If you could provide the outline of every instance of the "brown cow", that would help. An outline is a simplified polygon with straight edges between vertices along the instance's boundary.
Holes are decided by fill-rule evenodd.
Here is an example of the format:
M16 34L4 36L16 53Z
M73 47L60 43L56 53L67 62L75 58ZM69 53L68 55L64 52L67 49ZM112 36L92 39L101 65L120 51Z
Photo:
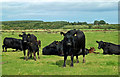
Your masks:
M94 47L90 47L90 49L88 49L90 54L91 53L99 54L99 52L93 52L96 51Z

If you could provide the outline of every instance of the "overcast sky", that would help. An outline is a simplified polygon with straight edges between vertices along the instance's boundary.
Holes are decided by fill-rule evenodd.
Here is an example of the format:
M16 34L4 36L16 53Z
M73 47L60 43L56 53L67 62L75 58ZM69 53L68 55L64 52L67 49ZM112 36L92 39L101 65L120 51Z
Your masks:
M3 0L2 2L0 1L2 4L2 21L19 20L35 20L52 21L68 21L72 22L76 21L85 21L91 23L95 20L104 20L108 22L109 23L118 23L118 0L111 0L107 1L103 0L87 0L83 1L79 0L59 0L34 0L30 1L20 0Z

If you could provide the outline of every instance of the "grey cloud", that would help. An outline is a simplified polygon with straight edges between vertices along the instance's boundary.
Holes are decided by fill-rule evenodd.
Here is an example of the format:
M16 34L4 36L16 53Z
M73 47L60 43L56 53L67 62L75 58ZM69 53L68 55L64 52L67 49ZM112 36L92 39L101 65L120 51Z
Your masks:
M28 12L48 12L57 11L55 12L59 11L57 12L63 11L67 11L65 12L70 11L94 11L98 12L99 10L99 12L106 11L112 11L117 10L117 2L110 2L106 3L102 2L72 2L74 3L70 2L63 2L65 3L61 2L51 2L35 3L29 3L25 2L27 3L6 3L5 6L3 2L3 10L9 11L12 10L14 12L18 12L16 11L21 12L21 11Z

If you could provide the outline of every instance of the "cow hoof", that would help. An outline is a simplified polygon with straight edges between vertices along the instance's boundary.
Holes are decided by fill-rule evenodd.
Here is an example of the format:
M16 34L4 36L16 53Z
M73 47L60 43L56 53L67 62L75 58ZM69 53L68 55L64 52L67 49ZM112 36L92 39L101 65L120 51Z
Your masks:
M24 56L24 61L26 59Z
M70 67L73 67L73 64L71 64Z
M34 59L35 61L37 60L35 59Z
M82 62L85 63L85 61Z
M64 68L67 66L63 65Z
M40 59L40 57L37 58Z
M28 58L26 58L26 61L28 61Z
M27 58L30 59L30 57Z
M76 62L79 63L79 61Z
M72 67L74 66L69 66Z

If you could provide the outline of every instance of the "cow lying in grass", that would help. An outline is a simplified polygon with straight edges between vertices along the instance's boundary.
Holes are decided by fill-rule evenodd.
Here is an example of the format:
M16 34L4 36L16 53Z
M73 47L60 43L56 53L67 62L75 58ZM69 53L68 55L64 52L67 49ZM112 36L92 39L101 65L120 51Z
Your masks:
M99 52L93 52L96 51L94 47L90 47L90 49L88 49L89 53L92 53L99 54Z
M98 49L102 49L101 48L103 49L103 54L113 54L120 55L120 45L116 45L111 43L100 41L96 41L98 44Z
M42 53L44 55L53 55L64 56L63 49L63 41L55 41L53 42L47 46L43 48ZM86 48L85 50L85 54L86 56L89 52L89 49ZM82 55L82 51L81 49L80 51L81 53L78 55Z

